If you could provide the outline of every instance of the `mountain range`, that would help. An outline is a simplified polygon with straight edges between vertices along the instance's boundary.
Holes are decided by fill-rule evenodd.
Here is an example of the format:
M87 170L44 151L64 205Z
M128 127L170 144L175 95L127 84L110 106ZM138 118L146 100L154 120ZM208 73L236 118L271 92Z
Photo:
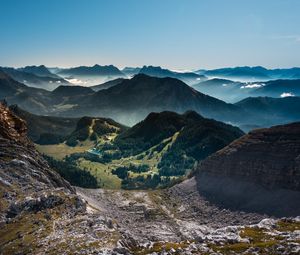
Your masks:
M216 77L220 78L231 79L241 81L262 81L278 79L300 79L300 68L297 67L284 69L269 69L259 66L251 67L246 66L242 67L236 67L224 68L209 70L200 70L196 71L196 73L204 75L211 77Z
M58 74L65 76L74 76L72 77L81 76L124 76L124 74L116 67L112 65L105 66L101 66L97 64L91 67L87 66L82 66L70 68L62 69L58 71Z
M33 74L37 76L44 77L48 77L58 79L62 79L59 76L49 71L49 70L45 65L42 65L38 66L26 66L22 68L18 68L17 70L24 72Z
M123 80L119 83L109 88L96 92L91 88L76 86L61 86L52 91L29 87L12 79L10 76L2 72L0 78L0 94L1 98L5 98L9 104L17 104L23 109L36 114L62 116L66 117L99 116L112 118L121 123L131 126L143 119L151 112L170 111L181 113L189 110L193 110L206 117L212 118L237 125L249 125L268 126L299 120L297 112L289 113L292 109L289 104L289 101L293 101L293 105L298 105L299 97L293 97L293 99L277 98L277 100L270 99L269 101L275 101L281 104L282 108L276 108L277 112L273 111L275 118L270 118L270 115L265 110L258 108L254 109L250 106L246 106L242 103L230 104L199 92L177 79L171 78L160 78L152 77L142 74L137 75L129 80ZM239 83L229 83L229 87L241 89ZM216 86L222 87L224 80L217 80ZM297 87L297 80L291 81L293 87ZM205 86L210 87L212 82L207 81ZM270 82L271 87L277 82ZM269 87L268 85L261 88Z
M34 67L36 66L30 66L32 67L27 67L18 69L6 67L0 67L0 71L4 72L8 75L15 80L28 86L39 88L42 88L48 90L52 90L61 85L70 85L70 83L66 80L62 78L47 72L47 71L44 66Z
M224 102L198 92L179 80L172 78L161 78L151 77L143 74L139 74L129 80L125 80L119 84L108 89L99 91L90 96L86 96L73 107L66 110L63 114L67 116L72 116L87 115L111 117L117 121L129 125L134 124L146 117L151 112L158 112L166 110L182 113L188 110L193 110L205 116L221 120L234 122L244 117L243 114L238 107Z
M296 96L300 96L300 79L273 80L262 82L263 81L255 82L240 82L224 79L214 78L206 81L201 82L192 86L192 87L198 91L228 102L233 103L248 97L259 96L265 96L278 98L283 97Z

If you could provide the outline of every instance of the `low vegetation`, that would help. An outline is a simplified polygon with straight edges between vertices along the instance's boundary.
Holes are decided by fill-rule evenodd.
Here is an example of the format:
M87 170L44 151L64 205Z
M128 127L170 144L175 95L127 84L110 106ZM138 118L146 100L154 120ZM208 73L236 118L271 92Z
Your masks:
M95 188L99 187L96 178L86 169L77 167L73 162L69 161L56 160L48 156L44 155L44 157L47 161L50 167L56 171L65 179L70 182L70 184L81 187L86 188Z
M243 134L239 129L213 120L206 119L194 112L188 112L182 115L171 112L164 112L160 113L152 113L143 121L129 129L109 119L102 119L86 117L80 119L75 130L67 137L66 141L55 146L47 145L43 146L39 145L38 149L45 154L64 161L90 172L97 180L98 186L115 188L120 186L125 189L151 189L171 185L190 173L198 162L214 152L222 148ZM108 175L114 175L118 182L112 185L104 182L113 180Z

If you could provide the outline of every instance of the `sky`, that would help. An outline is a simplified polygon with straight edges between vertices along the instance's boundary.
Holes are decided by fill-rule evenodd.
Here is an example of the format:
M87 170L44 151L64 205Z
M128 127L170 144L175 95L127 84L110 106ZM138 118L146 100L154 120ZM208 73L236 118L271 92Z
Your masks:
M208 69L231 66L259 65L271 68L300 66L300 0L295 0L0 0L0 66L19 66L44 64L51 67L58 66L64 67L99 64L104 65L113 64L119 67L153 65L178 70Z

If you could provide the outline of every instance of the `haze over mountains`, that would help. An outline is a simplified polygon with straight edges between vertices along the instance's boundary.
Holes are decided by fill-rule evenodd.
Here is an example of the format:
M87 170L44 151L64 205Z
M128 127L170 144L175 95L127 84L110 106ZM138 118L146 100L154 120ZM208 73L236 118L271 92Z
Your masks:
M70 117L95 116L110 117L121 123L131 126L143 119L152 111L173 111L181 113L189 110L193 110L204 116L227 122L243 127L252 127L267 126L299 120L299 113L291 108L298 104L300 93L300 80L296 79L277 80L254 82L240 82L216 78L209 79L207 75L211 73L207 71L204 76L185 72L181 73L151 66L133 70L140 72L132 78L123 79L127 76L114 66L104 66L82 67L66 69L56 69L56 74L52 74L46 67L42 66L30 66L18 69L8 68L1 68L1 83L0 92L1 98L5 98L10 104L17 104L23 109L36 114ZM269 70L264 68L245 68L232 68L230 71L247 73L253 75L263 71L278 77L297 77L298 68ZM89 87L72 84L58 75L63 74L74 75L67 80L77 82L83 77L104 77L110 81L103 84ZM283 107L276 107L276 110L272 110L272 106L268 105L270 109L257 108L237 102L249 98L266 96L265 102L277 102ZM191 88L181 80L198 81ZM27 86L21 83L25 76ZM274 119L268 116L272 112ZM224 73L223 68L217 72ZM48 91L50 85L53 91Z
M300 79L300 68L297 67L284 69L267 69L261 66L251 67L245 66L243 67L223 68L211 70L200 70L195 72L197 73L211 77L225 78L230 79L242 81L261 81L265 80L284 79Z
M27 66L22 68L0 67L0 69L9 75L14 79L29 86L52 90L61 85L96 86L106 82L121 78L131 78L139 73L154 77L163 78L169 77L181 80L187 84L193 86L200 91L213 96L218 95L220 99L230 102L247 97L248 93L260 87L272 84L271 79L277 86L277 90L260 96L269 96L278 97L284 93L298 96L299 92L297 82L289 82L289 86L283 86L290 80L295 80L300 79L300 68L280 69L267 69L263 67L246 67L224 68L212 70L186 71L174 71L157 66L127 67L121 70L112 65L102 66L97 64L93 66L82 66L70 68L48 68L43 65L37 66ZM220 83L224 88L220 87L216 87L216 83ZM263 93L261 89L254 92L257 93ZM207 84L215 84L213 88Z

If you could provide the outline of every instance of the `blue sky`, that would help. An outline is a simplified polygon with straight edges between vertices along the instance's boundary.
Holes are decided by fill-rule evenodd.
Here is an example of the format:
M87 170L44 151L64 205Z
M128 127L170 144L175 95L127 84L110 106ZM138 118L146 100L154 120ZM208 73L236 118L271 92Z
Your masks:
M250 65L262 65L268 67L283 67L300 66L300 1L296 0L105 0L0 0L0 27L1 31L0 44L0 66L19 66L37 64L44 64L50 66L68 66L102 64L113 64L119 67L149 65L159 65L173 69L185 69L214 68L227 66Z

